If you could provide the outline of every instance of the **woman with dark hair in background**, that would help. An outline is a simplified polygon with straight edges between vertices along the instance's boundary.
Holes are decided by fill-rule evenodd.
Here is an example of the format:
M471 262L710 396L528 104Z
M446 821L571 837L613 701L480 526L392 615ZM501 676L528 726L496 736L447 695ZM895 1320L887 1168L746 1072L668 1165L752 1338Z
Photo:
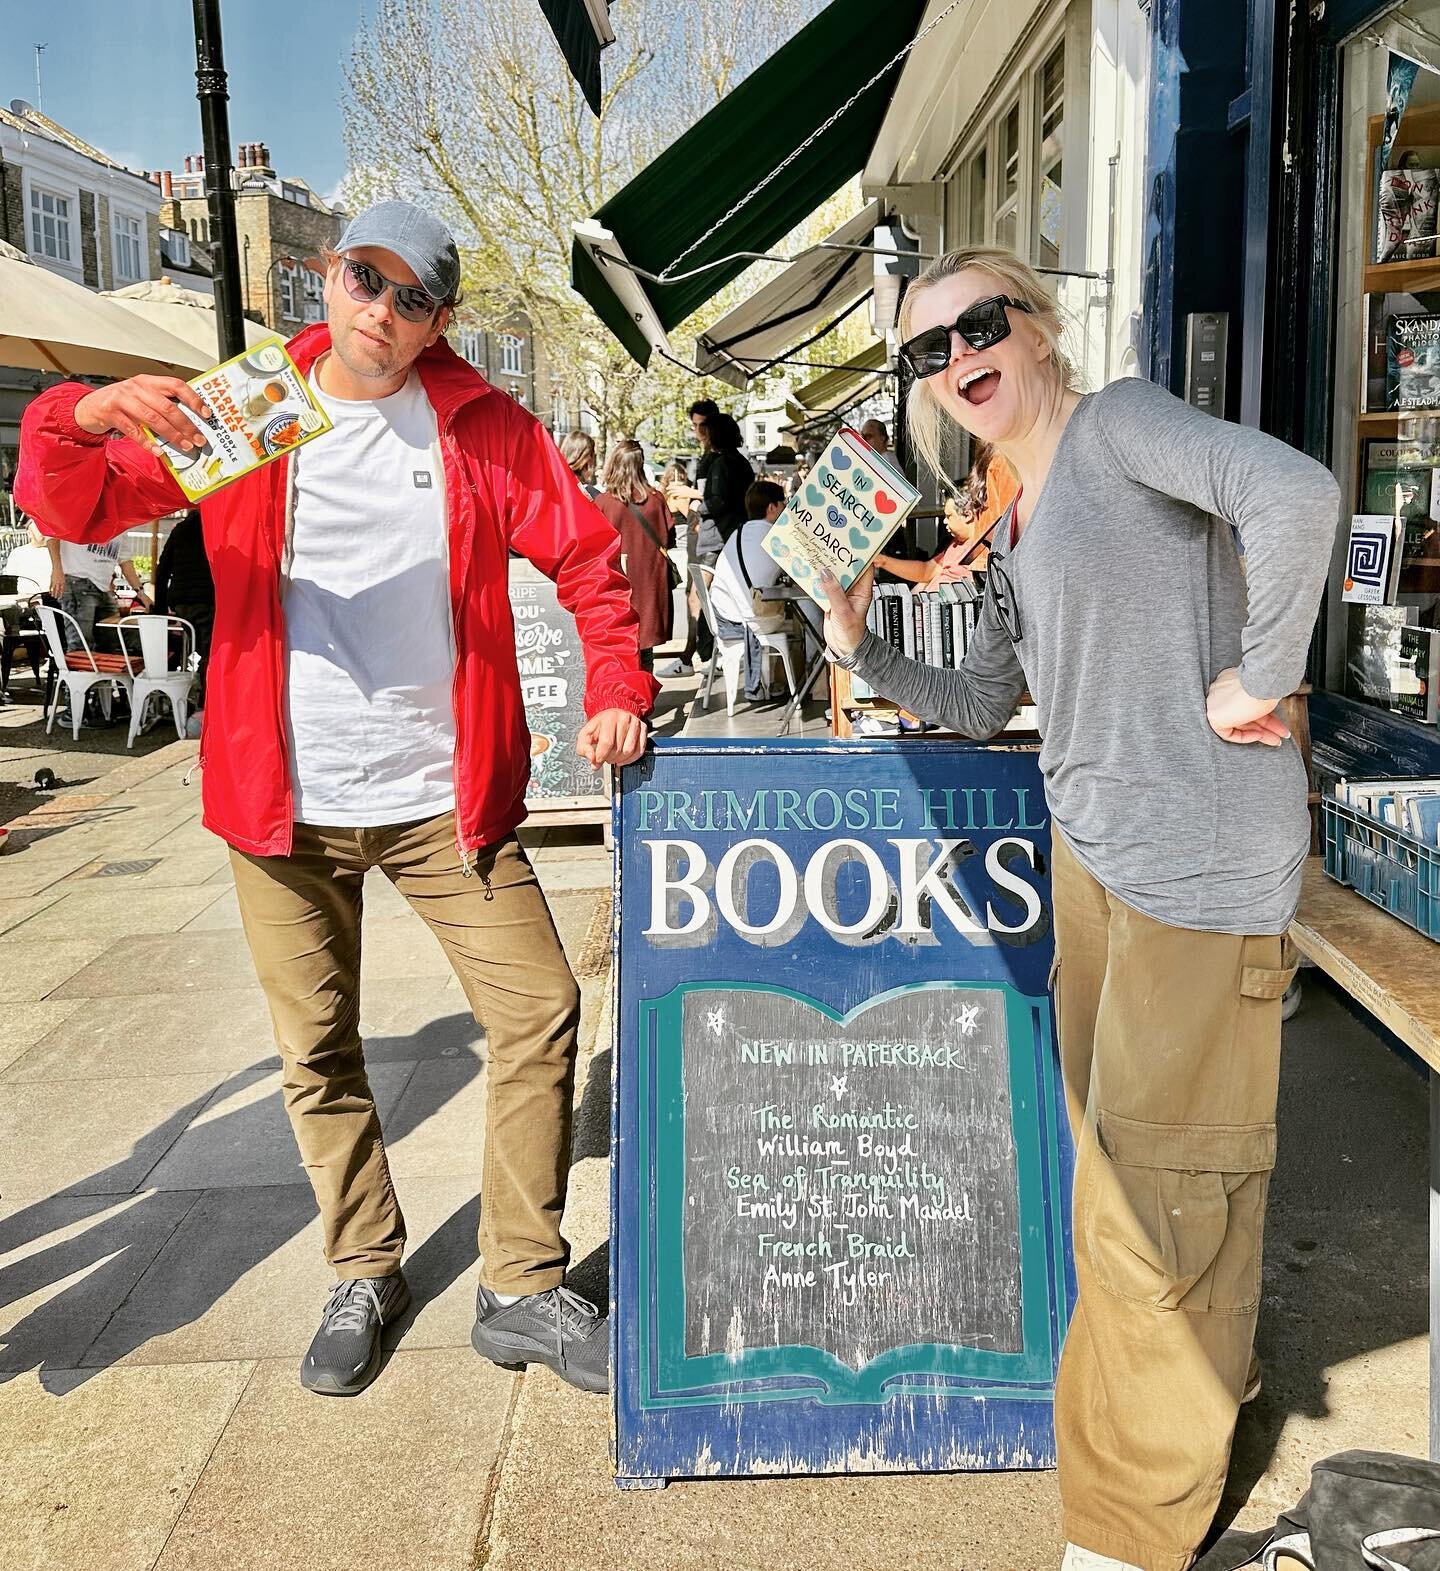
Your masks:
M198 736L204 703L215 608L215 591L204 543L199 511L191 509L173 528L161 552L154 578L154 609L157 613L177 616L191 623L196 635L195 651L199 658L199 672L188 729L191 736Z
M652 670L654 648L669 641L672 629L671 565L666 552L674 535L670 510L663 492L652 487L647 480L642 445L628 438L613 446L605 464L596 504L621 535L624 570L630 584L632 606L639 623L639 642L642 668Z
M700 560L712 564L717 561L727 541L746 521L745 495L755 476L753 468L740 451L742 436L739 426L731 416L721 412L705 419L702 437L712 455L704 475L704 498L701 505L701 525L698 556Z

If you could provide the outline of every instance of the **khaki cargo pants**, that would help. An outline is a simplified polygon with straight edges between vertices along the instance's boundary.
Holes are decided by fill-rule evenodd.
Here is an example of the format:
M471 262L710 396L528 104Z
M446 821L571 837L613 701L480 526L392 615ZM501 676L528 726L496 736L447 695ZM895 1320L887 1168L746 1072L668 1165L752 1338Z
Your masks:
M502 1293L533 1293L560 1284L569 1254L560 1231L569 1168L579 995L538 881L515 836L477 852L472 873L464 873L457 850L453 813L419 823L375 829L323 828L298 824L290 857L261 857L230 851L240 910L258 976L267 998L283 1063L283 1098L321 1214L327 1259L340 1278L375 1278L398 1270L406 1241L405 1225L391 1180L379 1119L366 1074L359 1028L362 888L367 869L382 870L438 938L485 1033L488 1082L483 1154L479 1246L484 1284Z
M1144 916L1109 895L1055 833L1053 887L1057 950L1055 988L1068 1107L1077 1153L1072 1225L1079 1300L1064 1346L1055 1394L1059 1477L1068 1541L1150 1571L1186 1571L1211 1526L1228 1470L1233 1433L1250 1360L1260 1294L1263 1223L1275 1142L1282 996L1293 974L1284 938L1185 931Z

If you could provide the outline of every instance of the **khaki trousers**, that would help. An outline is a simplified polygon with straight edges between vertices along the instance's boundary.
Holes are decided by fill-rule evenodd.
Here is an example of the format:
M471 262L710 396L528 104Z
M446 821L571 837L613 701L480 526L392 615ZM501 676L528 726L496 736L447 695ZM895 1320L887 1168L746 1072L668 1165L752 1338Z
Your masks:
M1250 1361L1260 1293L1263 1224L1275 1139L1282 996L1294 972L1280 936L1236 936L1174 928L1142 915L1115 898L1084 870L1057 833L1052 856L1057 955L1054 980L1068 1108L1077 1151L1072 1227L1079 1299L1062 1354L1055 1397L1059 1477L1068 1541L1150 1571L1186 1571L1211 1526L1227 1474L1233 1434Z
M571 1119L579 1007L578 991L533 869L514 835L475 854L473 872L464 872L456 845L453 813L420 823L362 830L296 825L291 856L261 857L230 850L241 915L258 976L269 1004L283 1067L283 1099L321 1212L327 1259L340 1278L378 1278L399 1269L406 1239L404 1219L392 1185L379 1120L367 1078L359 1032L362 892L365 871L378 866L426 922L451 962L486 1037L488 1079L479 1237L484 1285L503 1293L533 1293L561 1283L569 1253L560 1231L570 1161Z

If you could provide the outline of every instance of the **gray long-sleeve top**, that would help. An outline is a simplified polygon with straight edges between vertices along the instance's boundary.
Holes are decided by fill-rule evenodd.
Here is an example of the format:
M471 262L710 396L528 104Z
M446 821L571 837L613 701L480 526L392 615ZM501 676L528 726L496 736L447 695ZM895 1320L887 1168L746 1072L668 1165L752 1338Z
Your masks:
M1251 934L1282 933L1294 916L1310 833L1303 762L1293 740L1278 748L1223 742L1206 721L1206 689L1220 671L1236 665L1250 695L1278 699L1299 686L1339 516L1338 487L1324 467L1272 437L1197 411L1149 382L1127 378L1084 397L1071 416L1023 535L1010 552L1008 522L996 530L995 551L1015 592L1020 638L1012 644L989 591L963 667L950 672L908 660L870 633L850 663L877 691L925 719L979 740L1002 730L1028 684L1043 739L1040 760L1053 821L1084 866L1113 895L1148 916L1184 928ZM1230 527L1239 532L1244 569Z

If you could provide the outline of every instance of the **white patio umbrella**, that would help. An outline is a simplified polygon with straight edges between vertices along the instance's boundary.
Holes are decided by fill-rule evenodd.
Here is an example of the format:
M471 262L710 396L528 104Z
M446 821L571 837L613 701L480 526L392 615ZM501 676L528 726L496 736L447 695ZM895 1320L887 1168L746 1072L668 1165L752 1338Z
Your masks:
M213 297L180 286L165 278L158 281L147 281L102 294L101 298L113 301L142 319L185 341L206 355L205 367L218 363L221 357L218 345L218 322ZM247 347L274 337L275 332L247 319L242 322Z
M215 357L119 305L38 265L13 246L0 241L0 365L105 378L122 378L141 373L172 374L189 377L213 364Z

